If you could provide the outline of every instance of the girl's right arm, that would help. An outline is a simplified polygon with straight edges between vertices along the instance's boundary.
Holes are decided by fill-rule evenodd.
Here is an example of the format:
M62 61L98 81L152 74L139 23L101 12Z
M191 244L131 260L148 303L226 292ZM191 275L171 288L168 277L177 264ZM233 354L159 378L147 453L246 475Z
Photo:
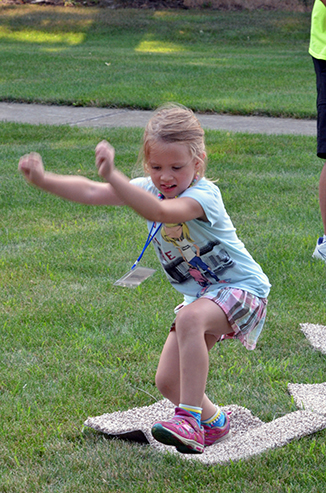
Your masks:
M36 153L30 153L22 157L19 162L18 168L22 173L28 182L48 192L56 195L68 200L85 204L94 205L123 205L123 201L118 196L110 184L93 181L81 176L58 175L44 171L42 159L40 155Z

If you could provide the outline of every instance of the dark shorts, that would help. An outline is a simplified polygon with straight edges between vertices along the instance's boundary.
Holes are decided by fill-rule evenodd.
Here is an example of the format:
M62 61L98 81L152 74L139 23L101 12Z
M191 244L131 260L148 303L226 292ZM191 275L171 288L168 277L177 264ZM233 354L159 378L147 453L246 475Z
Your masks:
M316 76L317 98L317 155L319 158L326 159L326 60L318 59L312 57L314 65Z

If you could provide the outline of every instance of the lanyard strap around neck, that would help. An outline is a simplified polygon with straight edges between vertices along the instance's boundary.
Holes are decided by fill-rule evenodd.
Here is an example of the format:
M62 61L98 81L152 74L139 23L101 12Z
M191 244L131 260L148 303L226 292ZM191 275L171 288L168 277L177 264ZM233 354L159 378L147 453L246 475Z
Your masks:
M155 230L153 234L153 231L155 223L154 221L148 235L148 236L141 253L138 258L135 262L131 268L132 271L134 269L141 259L147 248L148 247L155 236L156 234L162 226L162 222Z

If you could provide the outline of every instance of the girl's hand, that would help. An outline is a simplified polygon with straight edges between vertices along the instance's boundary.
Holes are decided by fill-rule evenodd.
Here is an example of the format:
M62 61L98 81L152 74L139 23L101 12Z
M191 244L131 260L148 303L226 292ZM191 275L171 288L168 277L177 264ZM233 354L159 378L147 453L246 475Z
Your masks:
M18 169L24 176L27 181L37 186L41 187L44 180L44 168L41 156L38 153L32 152L33 153L27 154L20 158L19 162Z
M105 181L110 182L110 176L114 169L114 159L115 153L114 149L107 141L103 140L97 146L95 151L96 161L96 166L98 169L98 173Z

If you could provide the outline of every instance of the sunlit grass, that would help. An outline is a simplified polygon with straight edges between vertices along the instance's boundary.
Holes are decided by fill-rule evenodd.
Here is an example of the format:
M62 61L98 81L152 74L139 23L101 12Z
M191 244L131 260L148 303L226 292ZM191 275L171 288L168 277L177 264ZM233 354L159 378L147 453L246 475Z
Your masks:
M81 44L85 39L85 34L73 32L69 33L65 32L51 33L42 31L32 30L27 29L18 31L11 31L5 27L0 27L0 39L10 40L22 42L27 43L42 43L49 44L62 43L67 44L71 46Z
M159 53L174 53L184 51L185 48L183 46L172 43L161 42L153 40L144 40L140 42L140 43L135 49L136 52Z

